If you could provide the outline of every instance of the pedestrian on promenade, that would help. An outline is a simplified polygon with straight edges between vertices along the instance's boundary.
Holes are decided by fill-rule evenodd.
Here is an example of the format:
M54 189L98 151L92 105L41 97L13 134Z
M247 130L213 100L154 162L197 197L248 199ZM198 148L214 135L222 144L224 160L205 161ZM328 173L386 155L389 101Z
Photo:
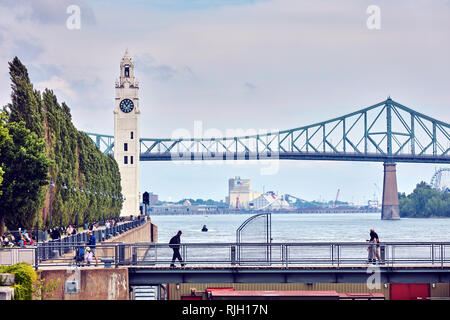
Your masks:
M90 264L95 256L93 253L93 252L89 246L88 248L87 246L86 251L84 255L84 258L87 265L91 265ZM96 264L97 266L97 263Z
M370 229L370 239L365 241L368 241L370 245L369 244L368 251L368 262L371 263L375 264L376 263L376 259L378 259L378 261L381 265L382 262L379 251L379 246L380 248L378 234L373 230L375 229Z
M67 236L68 236L72 235L73 229L71 225L70 224L66 230L66 232Z
M180 262L182 267L186 266L185 265L179 251L180 247L180 241L181 243L180 237L182 233L182 231L178 231L178 233L174 236L171 239L169 243L169 247L172 248L173 252L172 262L170 266L172 268L176 267L175 266L175 261L177 258Z
M95 258L96 262L96 267L98 263L98 260L95 253L96 238L93 234L92 231L88 231L89 239L87 245L89 246L93 256Z
M54 228L51 232L51 234L50 235L52 240L56 240L60 238L61 238L61 234L60 233L59 228Z

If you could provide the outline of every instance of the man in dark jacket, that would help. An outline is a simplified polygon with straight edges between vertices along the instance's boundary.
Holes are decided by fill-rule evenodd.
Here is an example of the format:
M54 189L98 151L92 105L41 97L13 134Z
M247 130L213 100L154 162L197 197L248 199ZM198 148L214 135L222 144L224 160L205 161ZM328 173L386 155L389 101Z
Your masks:
M182 233L182 231L178 231L177 235L176 235L173 237L171 239L169 243L169 247L173 249L173 253L172 262L170 266L172 268L176 267L175 266L175 261L177 258L180 262L182 267L185 265L179 251L180 247L180 237Z
M87 244L90 248L96 261L96 267L98 263L98 258L96 257L95 248L96 243L96 239L95 235L93 235L92 231L89 230L88 233L89 239Z
M52 240L56 240L60 238L61 238L60 232L58 228L54 228L51 233L51 236Z
M372 243L376 243L376 247L374 247L372 246L377 259L378 259L379 263L383 263L382 262L379 251L379 247L380 247L379 243L379 239L378 234L373 230L375 229L370 229L370 238L369 242ZM374 261L376 260L374 259L373 259Z

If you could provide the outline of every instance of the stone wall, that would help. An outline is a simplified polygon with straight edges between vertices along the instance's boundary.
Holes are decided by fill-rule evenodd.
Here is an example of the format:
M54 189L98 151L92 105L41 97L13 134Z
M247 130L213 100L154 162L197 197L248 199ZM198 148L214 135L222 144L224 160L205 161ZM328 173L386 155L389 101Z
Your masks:
M53 296L46 299L51 300L129 300L128 269L123 267L107 269L103 268L87 267L82 268L69 268L61 270L41 270L40 275L41 279L57 281L59 279L60 283L56 290L53 292ZM76 282L78 288L77 293L69 293L66 289L66 281Z
M129 231L117 236L107 240L101 243L115 242L136 243L157 242L157 226L153 224L150 221L146 223ZM151 238L153 233L153 239Z

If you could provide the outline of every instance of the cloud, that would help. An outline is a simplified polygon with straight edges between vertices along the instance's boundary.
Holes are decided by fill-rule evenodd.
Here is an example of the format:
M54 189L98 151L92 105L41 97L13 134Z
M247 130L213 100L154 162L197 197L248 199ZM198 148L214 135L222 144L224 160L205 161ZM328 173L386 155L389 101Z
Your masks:
M174 79L182 79L187 80L194 79L195 75L191 68L187 66L184 66L179 68L175 67L165 64L161 64L156 61L150 54L146 53L142 54L137 54L135 60L135 70L139 70L139 73L158 81L166 81Z
M45 49L40 45L34 41L30 41L18 39L14 44L15 45L14 52L20 52L22 56L19 58L25 62L28 62L33 61L39 57L39 55L43 53Z
M68 98L72 100L76 100L78 96L78 94L77 93L73 91L72 86L65 80L57 76L52 76L49 80L36 83L35 88L41 91L42 91L47 88L54 91L56 96L59 97L59 100L66 98Z
M267 0L146 0L147 4L154 8L162 10L181 11L191 10L210 9L215 9L228 6L236 6L251 5L260 2L269 1Z
M249 82L245 82L244 84L245 88L246 88L252 91L253 89L254 91L257 87L253 84Z
M95 16L91 6L84 1L76 0L60 0L56 1L52 0L23 0L19 1L15 0L2 0L2 6L16 13L16 17L19 22L34 21L43 24L52 24L65 25L65 22L68 17L66 10L71 5L75 5L79 6L81 11L83 22L89 25L96 24Z

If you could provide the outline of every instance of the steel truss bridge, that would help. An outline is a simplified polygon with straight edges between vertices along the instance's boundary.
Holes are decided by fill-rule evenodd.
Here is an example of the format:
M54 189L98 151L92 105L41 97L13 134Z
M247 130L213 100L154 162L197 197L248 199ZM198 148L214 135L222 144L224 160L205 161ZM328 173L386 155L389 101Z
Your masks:
M197 138L140 138L140 161L213 160L267 160L272 159L305 160L367 161L386 162L433 163L450 163L450 125L413 110L396 102L389 97L385 101L340 117L314 124L287 130L235 137ZM93 140L98 148L106 154L114 154L114 137L95 133L87 133Z

